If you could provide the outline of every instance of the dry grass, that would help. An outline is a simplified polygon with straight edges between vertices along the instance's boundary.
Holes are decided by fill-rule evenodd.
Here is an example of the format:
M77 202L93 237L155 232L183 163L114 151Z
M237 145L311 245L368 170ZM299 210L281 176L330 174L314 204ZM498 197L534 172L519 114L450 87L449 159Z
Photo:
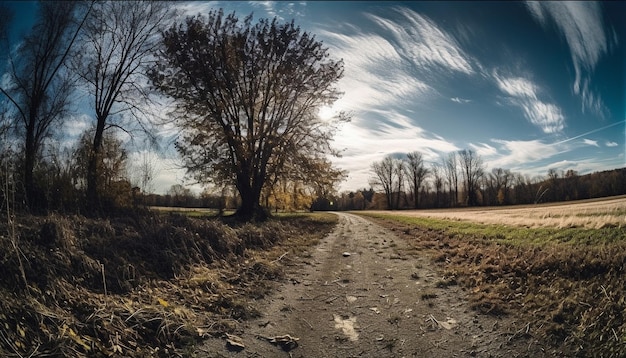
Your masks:
M614 224L624 219L619 217L625 201L621 199L578 203L571 206L561 205L543 206L534 212L532 208L492 210L461 210L458 215L449 209L444 217L456 217L455 221L428 218L415 215L408 218L403 211L376 215L376 220L403 236L417 249L431 256L434 262L440 266L444 278L440 287L456 283L468 291L471 305L475 310L484 314L513 317L516 322L523 322L523 335L512 331L510 339L527 339L531 342L540 342L548 356L626 357L626 232L623 224ZM556 212L563 216L550 227L545 224L537 224L547 212L555 219ZM610 221L609 225L582 225L595 217ZM475 221L497 222L499 225L479 224ZM517 219L534 228L519 226ZM568 222L567 228L557 228Z
M259 313L251 302L266 295L273 288L273 282L283 278L281 265L290 262L290 250L300 251L314 243L334 226L335 216L305 216L281 219L258 225L226 224L217 220L195 219L177 215L162 215L129 217L100 220L54 215L46 218L30 217L20 218L17 229L28 285L23 284L17 260L9 245L9 238L0 235L0 357L50 356L95 356L166 357L185 356L194 344L205 336L234 332L241 321L255 316ZM6 228L0 225L0 233L4 233Z
M418 210L398 211L393 214L411 217L424 217L460 221L468 221L486 224L500 224L531 228L546 227L567 228L578 227L595 229L607 227L613 227L626 228L626 197L618 197L565 203L545 204L525 206L453 209L433 210ZM370 213L385 213L381 211L370 211Z

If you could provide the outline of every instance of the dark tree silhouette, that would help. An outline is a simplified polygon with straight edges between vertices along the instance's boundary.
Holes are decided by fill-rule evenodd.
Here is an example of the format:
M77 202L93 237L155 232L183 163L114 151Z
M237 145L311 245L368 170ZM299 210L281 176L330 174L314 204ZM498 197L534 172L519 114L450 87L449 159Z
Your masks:
M182 133L177 146L189 173L201 182L212 182L220 184L235 184L242 201L236 215L245 220L263 219L268 213L260 206L260 196L268 178L283 177L298 171L294 169L324 160L327 154L335 152L329 147L337 120L327 121L320 119L317 114L320 107L334 102L339 94L335 86L343 73L343 62L331 59L326 48L309 33L303 31L292 22L280 24L277 20L262 19L254 25L251 15L240 21L234 13L225 16L221 10L211 12L206 16L188 17L184 23L176 24L164 33L165 52L150 76L157 88L177 100ZM312 175L325 176L324 171Z
M64 67L70 55L81 28L91 7L82 8L78 2L40 2L37 21L31 31L17 49L15 55L9 56L9 85L5 88L0 86L0 90L14 106L15 128L23 145L21 169L26 204L31 209L42 209L43 195L38 194L39 189L35 182L33 172L44 141L50 135L54 128L60 126L69 106L69 97L73 87L73 81Z

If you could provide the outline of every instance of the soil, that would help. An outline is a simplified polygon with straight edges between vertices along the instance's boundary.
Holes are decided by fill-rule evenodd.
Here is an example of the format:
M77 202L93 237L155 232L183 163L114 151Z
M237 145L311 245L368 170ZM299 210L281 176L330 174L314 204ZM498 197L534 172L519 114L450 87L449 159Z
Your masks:
M543 356L542 350L524 330L525 325L506 315L482 314L470 308L466 293L460 286L450 285L428 254L393 232L358 216L346 213L337 213L340 219L336 229L322 240L308 255L304 254L285 268L286 277L272 294L252 303L261 313L260 317L243 322L234 334L220 338L209 338L196 347L193 355L200 357L497 357Z

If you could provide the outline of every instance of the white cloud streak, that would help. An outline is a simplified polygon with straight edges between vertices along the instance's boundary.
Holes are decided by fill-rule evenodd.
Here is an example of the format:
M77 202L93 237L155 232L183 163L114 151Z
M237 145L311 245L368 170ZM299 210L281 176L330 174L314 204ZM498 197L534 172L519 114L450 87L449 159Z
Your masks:
M457 97L456 97L449 99L452 101L460 104L464 104L472 102L471 100Z
M468 56L460 47L457 41L450 35L441 29L430 19L406 8L398 8L395 10L405 18L405 22L392 21L375 15L368 15L372 20L382 28L389 31L399 46L399 51L405 56L411 59L416 65L443 68L449 70L470 74L474 72Z
M346 110L362 112L379 107L386 107L400 104L416 96L426 94L432 91L430 87L405 71L402 65L402 60L392 44L381 36L363 34L351 36L322 31L321 35L332 48L332 52L335 57L345 59L345 75L338 85L346 93L336 104L334 108L340 110Z
M563 148L559 148L553 144L545 143L539 140L531 140L527 141L519 140L505 140L493 139L491 141L500 145L498 153L500 153L498 157L489 161L489 167L517 168L526 166L531 163L546 159L563 152L567 150Z
M382 160L386 155L397 153L406 153L414 151L422 152L426 161L438 161L440 154L460 150L457 146L441 137L412 124L411 118L396 112L379 112L392 118L391 123L382 123L375 131L353 122L345 124L337 134L334 141L334 147L340 149L344 148L343 157L333 159L335 165L350 172L350 177L342 185L342 189L351 190L362 187L368 187L368 181L371 176L369 168L373 162Z
M610 141L607 141L605 144L605 146L610 147L617 147L618 145L618 143Z
M587 145L592 146L599 147L598 142L590 139L585 138L584 140L583 138L583 143Z
M582 111L589 109L601 115L605 107L601 98L593 93L590 88L591 74L601 57L607 53L609 48L609 37L605 32L605 28L600 6L598 2L568 1L532 1L526 3L531 14L542 26L546 27L549 17L553 20L560 32L564 36L570 50L571 56L575 71L575 78L573 86L574 92L582 98Z
M541 128L544 133L556 133L561 132L564 128L565 122L565 118L560 108L551 103L547 103L541 100L538 95L539 87L527 79L519 77L504 77L495 72L493 76L499 89L504 93L509 96L510 101L515 105L521 107L525 116L532 124Z

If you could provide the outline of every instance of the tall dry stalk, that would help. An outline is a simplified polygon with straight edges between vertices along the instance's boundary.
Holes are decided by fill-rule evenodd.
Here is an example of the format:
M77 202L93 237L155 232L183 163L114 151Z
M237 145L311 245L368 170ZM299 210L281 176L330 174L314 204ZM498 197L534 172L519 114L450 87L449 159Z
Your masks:
M7 227L7 233L18 261L19 268L23 282L26 288L28 287L28 283L25 272L24 266L22 260L15 225L15 212L11 209L15 202L15 185L11 185L11 179L9 167L9 160L6 161L5 173L4 194L6 211Z

